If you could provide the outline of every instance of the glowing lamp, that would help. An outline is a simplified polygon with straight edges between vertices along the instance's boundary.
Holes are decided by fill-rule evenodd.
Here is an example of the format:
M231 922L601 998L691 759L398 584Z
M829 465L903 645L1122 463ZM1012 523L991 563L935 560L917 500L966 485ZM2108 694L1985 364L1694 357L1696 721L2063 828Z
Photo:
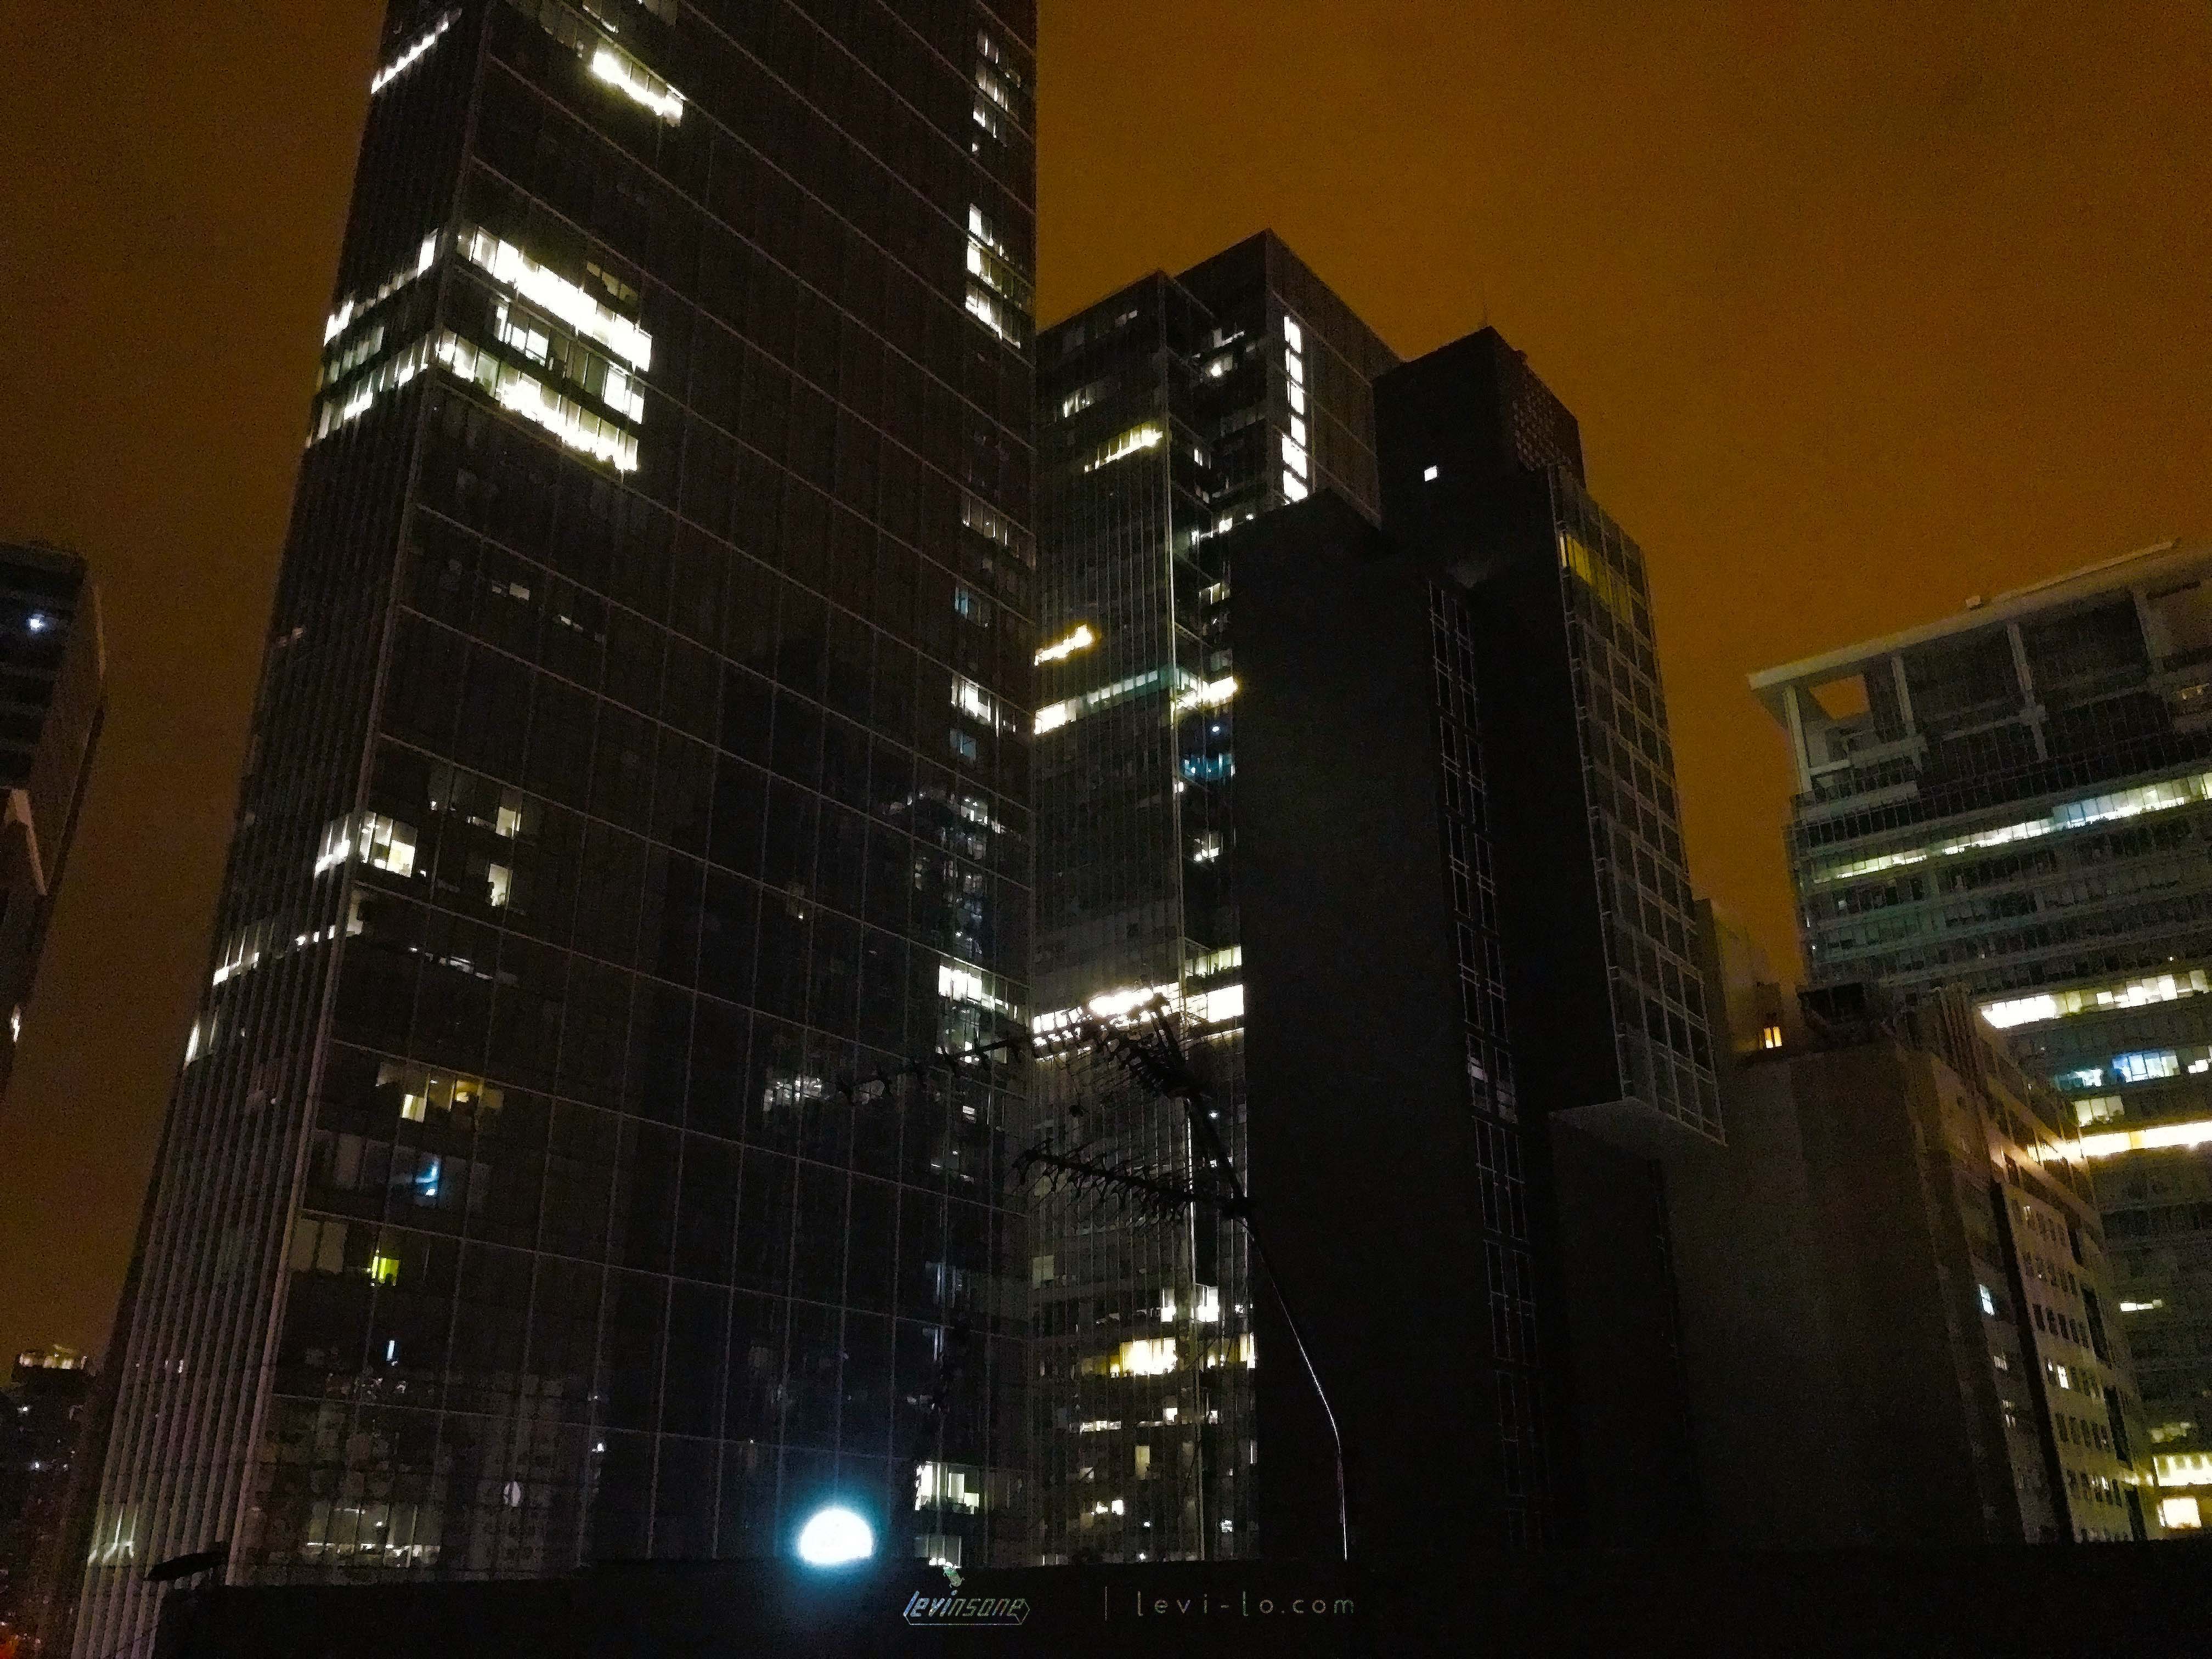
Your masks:
M872 1528L861 1516L848 1509L830 1506L817 1512L808 1520L799 1536L796 1551L801 1561L818 1568L840 1566L870 1559L874 1553L875 1541Z

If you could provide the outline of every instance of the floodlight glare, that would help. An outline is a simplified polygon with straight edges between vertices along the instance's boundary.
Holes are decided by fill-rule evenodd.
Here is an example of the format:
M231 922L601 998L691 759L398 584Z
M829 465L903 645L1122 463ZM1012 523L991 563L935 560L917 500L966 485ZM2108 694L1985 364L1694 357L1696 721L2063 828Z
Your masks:
M863 1518L848 1508L832 1507L820 1510L809 1519L798 1537L797 1552L801 1559L813 1567L842 1566L873 1556L875 1543L872 1530Z

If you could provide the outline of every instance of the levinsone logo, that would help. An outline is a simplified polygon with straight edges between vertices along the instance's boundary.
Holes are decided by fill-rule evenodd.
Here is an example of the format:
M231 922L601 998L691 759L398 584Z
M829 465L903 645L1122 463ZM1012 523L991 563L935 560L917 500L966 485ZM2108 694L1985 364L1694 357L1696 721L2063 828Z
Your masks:
M908 1626L926 1627L1018 1627L1024 1623L1030 1613L1030 1603L1022 1597L982 1597L960 1595L962 1575L958 1569L947 1566L943 1569L952 1593L939 1596L915 1592L902 1612Z

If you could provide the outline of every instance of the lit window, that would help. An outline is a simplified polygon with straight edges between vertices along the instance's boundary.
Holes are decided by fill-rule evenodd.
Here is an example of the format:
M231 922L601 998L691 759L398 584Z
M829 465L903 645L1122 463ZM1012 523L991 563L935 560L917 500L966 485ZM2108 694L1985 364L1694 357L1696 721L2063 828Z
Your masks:
M1035 654L1034 660L1037 665L1064 659L1096 644L1098 638L1088 624L1079 624L1069 634L1053 644L1039 648Z
M1286 343L1291 349L1302 351L1304 345L1303 331L1299 324L1286 315L1284 319L1284 332Z
M1155 1376L1169 1374L1176 1369L1177 1345L1176 1338L1139 1339L1121 1345L1109 1374L1127 1376Z
M2131 1008L2171 1001L2212 991L2212 976L2201 969L2118 981L2107 985L1990 1002L1981 1006L1983 1018L1999 1030L2092 1012Z
M1991 1289L1987 1285L1978 1285L1978 1297L1983 1313L1986 1316L1994 1316L1998 1312Z
M2083 1135L2072 1146L2063 1150L2040 1150L2037 1155L2045 1161L2065 1156L2077 1148L2081 1156L2094 1158L2109 1157L2137 1151L2197 1146L2212 1142L2212 1119L2161 1125L2143 1129Z
M1156 423L1146 423L1124 433L1101 448L1083 467L1085 472L1095 471L1137 453L1157 447L1164 441L1164 429Z
M2212 800L2212 771L2065 803L2037 817L1997 827L1951 842L1904 849L1866 859L1836 863L1814 869L1809 877L1813 884L1824 884L1968 853L2096 824L2169 811Z
M501 406L550 432L563 447L580 451L623 472L635 471L638 464L638 441L634 435L568 398L554 392L532 377L484 352L448 331L441 332L434 352L438 361L457 377L483 387Z
M511 888L512 872L509 867L500 864L490 864L488 868L486 878L488 903L493 908L504 908L508 904Z
M530 258L516 246L478 228L464 233L457 245L465 257L484 270L496 282L538 306L584 337L598 342L641 372L650 370L652 356L652 337L635 322L597 301L581 288Z
M1783 1029L1779 1024L1770 1023L1763 1028L1761 1038L1762 1048L1767 1050L1777 1050L1784 1047L1784 1040Z
M1440 470L1438 466L1431 465L1425 469L1423 476L1424 482L1434 482L1439 478Z
M441 15L427 32L406 46L391 64L381 69L373 76L370 91L373 97L428 52L458 18L458 12L449 10Z
M415 828L375 813L362 812L336 819L326 828L313 873L319 876L355 858L374 868L404 878L413 875L416 845Z
M979 1512L982 1506L982 1484L981 1469L968 1466L924 1462L916 1466L915 1510L951 1509L969 1513Z
M2170 1530L2195 1530L2202 1527L2198 1498L2193 1496L2163 1498L2160 1504L2160 1517L2162 1524Z
M2095 1123L2118 1120L2124 1115L2124 1103L2120 1096L2102 1096L2079 1100L2074 1103L2078 1124L2084 1127Z
M381 1285L395 1285L398 1281L400 1264L397 1258L380 1253L373 1255L368 1269L368 1275L374 1282Z
M1310 493L1307 484L1293 472L1285 470L1282 477L1282 487L1284 495L1288 501L1294 502L1306 499Z

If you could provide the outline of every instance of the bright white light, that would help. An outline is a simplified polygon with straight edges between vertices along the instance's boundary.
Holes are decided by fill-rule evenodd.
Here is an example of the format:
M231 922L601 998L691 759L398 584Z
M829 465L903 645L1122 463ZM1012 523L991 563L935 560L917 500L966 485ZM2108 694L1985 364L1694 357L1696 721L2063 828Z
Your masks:
M1817 868L1811 873L1812 884L1826 884L1957 855L2096 824L2178 809L2212 800L2212 773L2203 773L2063 804L2039 817L1999 826L1946 844L1907 848L1862 860L1840 862Z
M601 46L592 58L588 68L595 78L611 85L672 126L680 123L685 106L684 96L613 48Z
M27 627L31 633L37 634L44 632L50 624L49 620L43 613L33 612L30 615L27 622Z
M796 1549L800 1559L815 1567L841 1566L872 1557L875 1547L874 1534L864 1519L853 1511L838 1506L818 1510L806 1523L799 1535Z
M1146 423L1125 433L1101 449L1094 458L1085 463L1084 471L1090 472L1114 464L1127 457L1158 447L1164 441L1164 430L1157 424Z
M1061 660L1095 644L1097 637L1088 623L1078 625L1073 632L1057 642L1040 648L1036 652L1034 661L1040 665L1052 661Z
M1434 465L1430 465L1424 470L1424 482L1433 482L1437 480L1440 475L1440 467Z
M533 259L514 246L478 228L469 231L458 245L465 257L487 271L497 282L543 308L580 334L600 343L643 372L651 369L652 337L632 320L599 303L580 288Z
M2083 1135L2078 1142L2079 1156L2099 1159L2138 1151L2192 1147L2212 1142L2212 1120L2157 1126L2144 1129ZM2068 1157L2072 1149L2062 1147L2039 1155L2046 1161Z
M373 78L370 90L373 97L429 51L453 24L458 14L449 11L440 18L428 33L409 46L392 64L377 72Z

